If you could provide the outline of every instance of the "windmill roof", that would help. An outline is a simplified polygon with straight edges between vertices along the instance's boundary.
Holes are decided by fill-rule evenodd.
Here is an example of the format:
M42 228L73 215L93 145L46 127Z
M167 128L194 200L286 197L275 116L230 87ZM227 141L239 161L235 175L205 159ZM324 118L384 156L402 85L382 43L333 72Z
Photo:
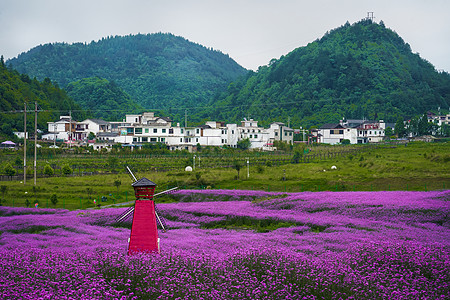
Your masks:
M148 179L144 177L143 177L132 184L133 187L151 186L156 186L156 184Z

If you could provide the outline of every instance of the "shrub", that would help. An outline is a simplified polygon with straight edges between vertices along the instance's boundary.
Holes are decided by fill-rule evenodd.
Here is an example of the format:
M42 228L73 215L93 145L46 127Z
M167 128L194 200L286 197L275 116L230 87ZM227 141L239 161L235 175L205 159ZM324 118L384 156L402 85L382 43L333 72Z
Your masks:
M69 164L65 164L62 169L63 174L66 175L71 175L73 173L73 169L69 167L71 166L67 165Z
M54 175L54 171L52 167L51 166L47 164L46 166L45 164L44 170L44 174L48 176L50 176Z
M12 165L8 163L8 165L7 163L4 169L5 174L9 176L14 176L16 174L16 170L11 166Z
M294 155L292 159L292 163L297 164L300 162L303 156L303 152L299 151L301 150L296 150L294 153Z
M259 165L256 167L257 173L262 174L264 171L265 170L263 166Z
M52 203L55 207L58 202L57 196L56 194L52 194L50 198L51 203Z

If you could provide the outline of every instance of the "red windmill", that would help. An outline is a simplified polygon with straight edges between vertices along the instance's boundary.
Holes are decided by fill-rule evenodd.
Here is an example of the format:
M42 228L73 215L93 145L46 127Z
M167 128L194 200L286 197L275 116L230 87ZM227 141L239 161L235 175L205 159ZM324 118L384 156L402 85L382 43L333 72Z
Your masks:
M157 223L158 221L164 232L166 227L164 221L159 216L155 204L153 200L156 196L175 191L178 188L173 188L157 194L155 196L154 192L156 187L155 183L146 178L137 179L128 167L126 167L135 182L132 185L134 189L136 198L134 207L131 207L115 220L119 223L130 217L133 212L133 219L130 237L129 241L128 254L131 254L139 252L160 252L157 228Z

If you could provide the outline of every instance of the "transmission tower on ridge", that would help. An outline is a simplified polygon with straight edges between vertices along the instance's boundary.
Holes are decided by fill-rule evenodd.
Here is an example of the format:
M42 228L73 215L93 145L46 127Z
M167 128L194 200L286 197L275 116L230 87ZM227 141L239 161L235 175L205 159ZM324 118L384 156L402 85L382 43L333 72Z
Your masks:
M374 16L374 12L367 12L367 18L365 19L370 20L373 22L375 18Z

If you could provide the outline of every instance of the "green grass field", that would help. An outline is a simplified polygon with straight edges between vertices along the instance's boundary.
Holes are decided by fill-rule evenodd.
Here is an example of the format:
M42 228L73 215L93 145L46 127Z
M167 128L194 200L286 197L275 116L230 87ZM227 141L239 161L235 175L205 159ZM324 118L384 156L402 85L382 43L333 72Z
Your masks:
M176 157L168 158L163 156L159 159L142 159L118 158L117 164L122 173L88 176L78 176L38 178L36 188L29 178L25 186L22 181L0 181L2 205L9 206L26 206L27 199L31 208L37 200L39 207L61 207L72 209L94 207L94 199L103 205L134 200L131 178L123 171L123 165L131 163L142 165L136 175L140 177L146 177L158 184L156 192L162 191L173 186L184 188L243 189L289 192L314 191L345 191L418 190L422 191L448 189L450 185L450 143L446 143L410 143L406 146L402 145L389 145L366 151L330 158L326 157L317 162L275 165L265 164L254 164L256 154L251 154L249 170L247 169L245 152L236 157L241 161L242 166L237 179L238 171L229 167L213 167L216 157L208 161L208 156L202 157L201 165L193 172L182 171L182 167L169 172L154 172L154 164L162 165L164 160L173 164L183 164L175 161ZM105 154L102 160L97 157L91 159L85 158L82 163L93 165L107 163L108 158ZM73 158L54 157L60 163L73 163ZM54 193L58 199L57 204L53 205L50 199ZM102 196L109 198L105 203L100 201ZM157 201L171 201L170 196ZM117 188L114 184L115 180L122 182ZM258 158L264 160L264 155ZM187 160L184 156L180 160Z

